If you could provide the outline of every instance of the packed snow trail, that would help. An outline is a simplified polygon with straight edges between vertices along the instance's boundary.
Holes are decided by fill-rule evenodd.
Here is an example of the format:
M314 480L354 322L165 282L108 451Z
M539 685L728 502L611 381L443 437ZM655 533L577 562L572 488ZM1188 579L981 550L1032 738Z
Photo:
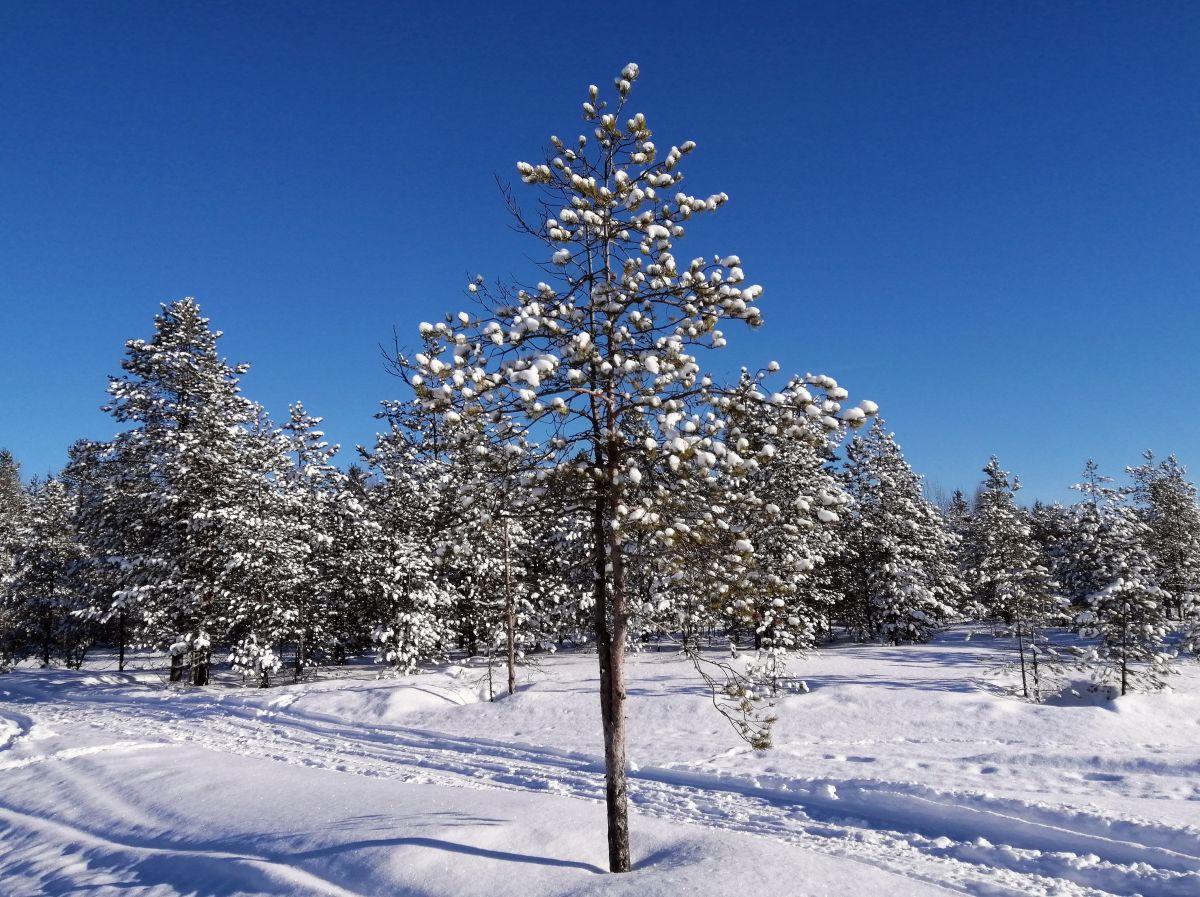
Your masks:
M716 774L695 770L642 767L631 772L633 805L644 815L787 841L969 894L1008 895L1050 894L1192 897L1200 893L1200 833L1049 805L870 779L795 779L781 776ZM589 755L534 745L460 736L404 726L351 724L327 714L294 711L284 699L264 707L197 692L163 695L73 690L68 694L38 693L37 687L22 689L29 714L4 712L18 726L46 725L52 728L86 725L118 738L111 749L149 747L166 741L279 762L417 783L541 792L596 801L603 799L602 765ZM29 762L68 762L73 755L69 750L17 761L0 754L0 769Z

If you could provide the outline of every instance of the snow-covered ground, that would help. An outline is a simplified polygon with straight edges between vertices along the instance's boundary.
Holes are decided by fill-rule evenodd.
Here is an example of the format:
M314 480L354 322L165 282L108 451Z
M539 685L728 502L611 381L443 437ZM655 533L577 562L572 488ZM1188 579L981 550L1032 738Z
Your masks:
M986 671L998 655L989 638L959 630L923 647L844 646L815 653L793 665L812 691L781 701L773 751L755 754L739 741L685 661L670 652L637 654L630 663L635 872L606 876L595 657L560 654L527 671L516 697L479 702L479 671L452 668L405 679L375 679L372 672L262 690L231 687L170 690L154 672L17 670L0 678L0 893L3 897L173 895L489 895L888 895L1200 895L1200 667L1185 664L1171 694L1034 706L1003 695Z

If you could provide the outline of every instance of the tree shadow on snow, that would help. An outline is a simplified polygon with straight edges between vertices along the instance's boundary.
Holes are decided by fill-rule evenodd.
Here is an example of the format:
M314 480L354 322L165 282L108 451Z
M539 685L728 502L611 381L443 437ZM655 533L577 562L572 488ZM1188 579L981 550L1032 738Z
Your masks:
M886 662L888 669L887 674L866 669L849 674L817 673L808 674L800 664L791 673L797 678L802 678L812 690L828 686L873 686L896 690L972 693L980 691L983 684L980 677L989 669L1004 659L990 646L979 649L960 648L951 652L941 648L932 649L918 645L870 646L869 653L864 659L864 667L880 660ZM977 671L977 675L930 676L928 670L952 670L965 668ZM904 675L906 666L914 669L911 676Z
M426 837L397 837L393 838L368 839L291 854L288 859L294 860L317 859L355 850L377 847L422 847L493 860L562 868L572 868L603 875L604 870L594 865L577 861L490 849L441 839Z

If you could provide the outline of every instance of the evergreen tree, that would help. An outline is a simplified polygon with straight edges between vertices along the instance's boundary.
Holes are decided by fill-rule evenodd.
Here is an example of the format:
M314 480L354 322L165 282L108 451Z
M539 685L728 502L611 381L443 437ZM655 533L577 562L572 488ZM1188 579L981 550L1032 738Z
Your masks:
M328 443L319 427L323 419L308 414L299 402L289 409L289 420L282 428L291 462L285 475L278 484L282 508L295 544L299 547L294 568L288 580L289 606L293 614L288 635L295 645L293 673L297 681L320 659L328 660L336 654L345 637L346 609L338 606L338 585L339 555L346 546L341 537L350 529L342 518L347 514L348 477L332 461L340 448Z
M1085 466L1083 482L1072 487L1087 494L1087 499L1068 508L1065 530L1049 551L1053 561L1056 577L1076 614L1088 608L1090 597L1108 584L1110 580L1102 537L1103 521L1100 498L1110 490L1111 479L1100 474L1098 465L1090 459Z
M961 618L967 620L980 620L987 616L986 610L975 598L973 590L967 585L963 573L967 560L967 555L970 551L971 521L973 514L972 504L961 489L956 489L942 511L948 529L955 540L954 552L956 569L959 581L963 583L956 614Z
M74 520L76 535L82 547L82 557L78 565L76 578L86 605L85 615L97 626L98 638L116 645L118 669L124 671L132 634L138 631L136 607L124 600L125 566L121 556L110 553L115 541L106 528L112 523L106 503L117 493L114 481L120 479L122 470L114 461L107 444L79 440L69 448L69 459L62 475L77 499Z
M7 449L0 449L0 579L11 570L16 549L17 531L20 522L24 515L25 495L20 473L20 465Z
M17 541L20 521L25 517L25 495L18 462L7 449L0 449L0 591L4 590L7 579L11 573L18 548ZM6 602L0 601L0 672L7 670L13 662L18 651L17 621L14 613Z
M529 442L541 448L540 465L591 523L594 639L599 655L601 713L604 731L610 869L630 869L627 804L624 661L633 609L627 576L628 547L641 535L648 551L660 551L664 566L657 573L664 581L682 570L676 545L722 544L729 536L725 514L711 510L677 520L674 495L712 477L718 479L757 463L723 439L727 419L734 408L775 402L800 416L810 413L832 430L867 417L863 409L840 410L846 393L829 377L800 378L773 395L757 383L721 390L701 370L695 352L726 345L721 327L727 319L760 325L759 286L747 286L738 256L678 262L672 250L691 217L723 206L724 193L703 198L672 191L681 182L680 163L696 146L690 141L660 153L641 113L626 118L625 104L639 69L631 63L617 80L618 102L610 112L593 86L583 108L592 133L569 143L555 137L546 164L518 163L521 180L541 191L544 203L536 220L518 214L518 225L550 249L549 279L529 288L487 290L472 283L482 311L422 326L425 348L407 364L420 401L449 422L464 416L501 414L529 430ZM740 588L754 544L735 537L711 588ZM637 487L653 468L664 472L661 494L647 495Z
M226 557L218 578L224 610L214 637L232 645L230 660L235 668L264 688L283 665L282 644L293 639L300 612L298 606L309 584L305 572L310 549L299 509L309 497L289 489L294 473L287 451L292 447L283 432L260 410L256 421L240 433L239 469L234 472L228 502L210 512L220 523L213 535Z
M961 489L956 489L953 493L943 512L951 532L960 537L964 536L967 529L972 512L971 505Z
M1096 528L1090 536L1092 552L1088 560L1096 565L1088 573L1090 581L1100 586L1086 597L1087 607L1077 617L1082 634L1098 638L1098 644L1085 656L1099 682L1114 682L1122 696L1132 688L1160 689L1165 686L1172 655L1167 643L1170 627L1167 608L1171 597L1157 582L1153 560L1146 546L1151 542L1151 530L1129 503L1131 490L1111 487L1109 478L1100 476L1094 461L1087 462L1084 482L1075 486L1087 496L1085 520Z
M748 620L754 630L755 647L767 653L763 659L773 672L783 673L782 663L788 652L812 646L827 630L832 594L820 578L828 558L837 553L845 534L840 517L851 500L831 465L836 444L828 429L811 417L793 421L789 412L773 404L731 413L728 439L736 449L760 460L742 475L727 477L723 487L737 489L743 497L736 503L730 501L731 519L739 534L749 539L755 548L740 592L725 596L723 611L733 624Z
M33 482L28 489L24 516L18 523L12 565L0 596L10 618L10 652L16 656L37 656L43 666L49 666L57 653L70 666L78 669L92 643L92 627L82 614L85 604L76 576L83 552L73 525L75 498L60 478Z
M990 616L1002 620L1002 631L1015 640L1024 697L1041 701L1047 675L1061 671L1061 657L1049 640L1047 630L1059 621L1062 610L1056 586L1047 569L1044 554L1033 538L1029 518L1016 504L1014 494L1020 487L1018 481L1000 468L998 459L993 456L984 469L985 476L967 534L968 549L965 573L978 601Z
M421 662L442 657L454 642L454 593L443 574L445 549L437 548L456 516L459 499L449 456L448 425L444 427L439 417L411 402L385 402L382 414L391 426L364 457L379 476L379 485L368 493L374 528L368 552L371 590L366 608L367 618L372 621L371 638L378 646L381 660L399 672L412 672Z
M1064 555L1065 547L1071 535L1074 519L1073 511L1057 503L1047 503L1037 500L1029 510L1027 515L1031 538L1043 553L1052 576L1059 582L1059 571L1065 560Z
M249 365L230 366L216 351L220 333L212 331L194 299L184 299L161 307L152 340L129 340L121 378L110 378L108 412L128 428L98 450L99 461L111 472L105 479L106 492L89 523L90 541L100 553L120 564L121 583L113 598L113 608L135 607L140 642L172 649L172 679L182 678L184 654L192 655L194 684L206 684L213 640L229 634L232 595L226 570L231 554L248 548L228 538L248 495L259 488L263 473L253 456L250 429L259 419L259 408L241 395L238 380Z
M1156 578L1161 586L1169 595L1169 606L1179 620L1185 619L1185 611L1200 592L1200 515L1195 486L1186 479L1186 470L1172 454L1155 466L1153 453L1146 451L1144 464L1128 469L1135 482L1133 497L1140 502L1140 515L1147 528L1146 546L1153 559Z
M937 624L954 615L966 590L958 575L954 552L958 539L948 530L940 513L924 496L921 478L911 470L893 436L879 419L865 434L856 435L847 448L848 481L854 500L847 536L854 559L843 614L850 629L861 639L879 639L895 643L927 641Z

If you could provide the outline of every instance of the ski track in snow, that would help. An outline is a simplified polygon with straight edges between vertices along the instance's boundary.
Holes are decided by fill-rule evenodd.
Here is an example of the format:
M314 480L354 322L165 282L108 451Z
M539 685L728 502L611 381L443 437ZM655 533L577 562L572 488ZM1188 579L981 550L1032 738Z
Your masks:
M870 865L965 894L999 897L1018 895L1193 897L1200 893L1200 831L969 792L943 792L923 785L866 779L797 779L767 775L750 776L645 766L631 772L631 802L638 813L674 821L768 837ZM541 746L453 735L410 727L356 724L318 713L293 711L291 702L276 701L266 708L247 706L202 695L177 695L169 702L81 692L74 696L38 694L37 715L52 725L84 724L124 739L101 749L136 749L174 742L273 761L429 784L542 792L595 801L603 800L603 765L594 757ZM238 865L274 879L293 873L269 858L240 856ZM87 751L64 751L6 763L66 761ZM1 719L19 732L28 732L34 721L5 709ZM20 829L13 808L0 809ZM147 846L125 845L124 850L154 850ZM31 825L59 826L45 819ZM102 837L81 831L76 837ZM339 889L321 882L332 894Z

